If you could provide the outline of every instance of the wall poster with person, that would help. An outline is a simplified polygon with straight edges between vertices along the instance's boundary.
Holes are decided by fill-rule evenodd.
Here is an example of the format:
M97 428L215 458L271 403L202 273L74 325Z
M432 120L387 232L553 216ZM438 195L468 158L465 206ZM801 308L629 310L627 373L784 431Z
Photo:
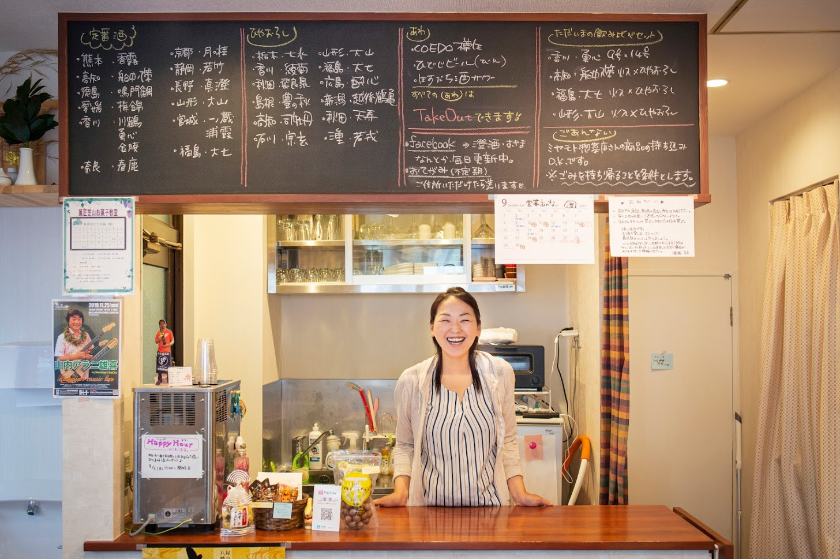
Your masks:
M119 386L121 314L121 300L68 299L52 301L55 346L54 351L54 397L120 397Z

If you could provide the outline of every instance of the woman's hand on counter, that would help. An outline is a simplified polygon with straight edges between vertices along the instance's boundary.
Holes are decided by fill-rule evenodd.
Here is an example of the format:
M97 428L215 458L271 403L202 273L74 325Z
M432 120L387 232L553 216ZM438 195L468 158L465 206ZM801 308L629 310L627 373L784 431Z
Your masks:
M394 478L394 491L390 494L373 501L375 505L383 507L401 507L406 506L409 494L410 477L405 475Z
M507 480L508 488L512 499L517 506L553 506L553 503L538 495L530 493L525 489L523 476L519 475L511 477Z

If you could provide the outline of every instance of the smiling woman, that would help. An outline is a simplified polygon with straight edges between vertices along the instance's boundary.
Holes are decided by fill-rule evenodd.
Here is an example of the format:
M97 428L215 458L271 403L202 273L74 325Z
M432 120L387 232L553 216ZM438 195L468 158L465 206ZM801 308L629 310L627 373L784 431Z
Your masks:
M437 296L430 309L430 333L436 349L436 355L402 373L395 389L395 401L397 409L397 439L394 451L394 493L375 501L380 506L426 505L431 506L498 506L513 503L522 506L544 506L550 502L525 490L516 441L516 425L513 394L515 381L512 367L505 361L476 350L481 328L480 310L474 298L461 288L452 288Z

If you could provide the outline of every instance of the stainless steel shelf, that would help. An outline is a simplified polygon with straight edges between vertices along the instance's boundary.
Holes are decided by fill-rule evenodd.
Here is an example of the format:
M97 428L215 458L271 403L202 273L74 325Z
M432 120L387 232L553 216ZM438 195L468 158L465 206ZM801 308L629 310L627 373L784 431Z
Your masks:
M336 248L344 248L345 244L345 240L322 240L318 241L310 240L305 241L277 241L277 247L281 248L300 247L313 247Z
M381 239L379 240L353 240L353 245L367 247L371 246L382 247L394 246L392 247L411 246L460 246L464 244L464 239Z
M394 284L350 284L328 283L290 283L276 284L276 294L326 294L349 293L439 293L451 287L460 286L472 293L486 293L505 292L512 293L525 291L524 285L484 282L472 283L464 283ZM499 290L498 285L514 286Z

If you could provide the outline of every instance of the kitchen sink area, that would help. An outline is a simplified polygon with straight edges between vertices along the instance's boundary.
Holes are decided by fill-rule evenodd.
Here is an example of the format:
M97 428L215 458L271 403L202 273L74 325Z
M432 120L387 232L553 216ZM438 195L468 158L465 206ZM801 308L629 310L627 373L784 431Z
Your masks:
M316 470L312 469L310 472L308 481L302 485L302 492L310 496L313 496L314 485L319 484L334 484L334 472L329 469L320 469ZM393 487L390 476L388 476L387 485L380 483L381 477L377 479L377 484L374 488L373 495L384 495L393 493Z

